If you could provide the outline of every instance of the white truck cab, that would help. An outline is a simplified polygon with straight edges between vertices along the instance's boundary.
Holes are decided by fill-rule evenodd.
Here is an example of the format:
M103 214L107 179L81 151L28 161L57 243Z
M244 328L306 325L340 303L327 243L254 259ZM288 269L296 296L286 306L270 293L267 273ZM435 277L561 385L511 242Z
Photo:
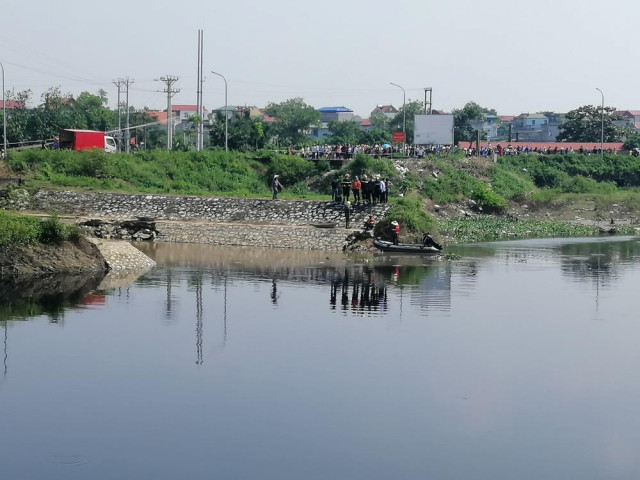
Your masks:
M104 140L104 149L106 153L116 153L118 150L116 141L114 137L108 136L105 135Z

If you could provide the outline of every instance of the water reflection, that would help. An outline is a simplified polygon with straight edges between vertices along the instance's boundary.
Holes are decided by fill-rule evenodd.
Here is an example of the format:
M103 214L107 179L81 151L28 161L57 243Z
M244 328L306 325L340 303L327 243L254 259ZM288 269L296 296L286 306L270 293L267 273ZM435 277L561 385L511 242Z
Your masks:
M306 262L298 252L289 263L285 253L206 248L179 261L176 254L132 283L82 295L75 310L67 306L65 329L50 326L45 316L30 322L4 322L4 369L11 375L1 386L2 412L0 420L3 475L8 478L198 478L212 470L221 478L638 478L639 418L636 413L640 395L640 356L636 343L640 333L633 302L640 271L635 245L622 245L632 239L587 248L573 240L478 245L454 262L385 255L368 258L310 256ZM592 322L592 298L599 293L584 286L600 278L600 317L607 322Z
M99 301L98 297L91 297L90 292L97 288L105 275L101 272L94 272L87 274L28 276L10 276L0 277L0 321L27 319L34 316L47 315L51 323L62 323L64 319L64 313L66 308Z

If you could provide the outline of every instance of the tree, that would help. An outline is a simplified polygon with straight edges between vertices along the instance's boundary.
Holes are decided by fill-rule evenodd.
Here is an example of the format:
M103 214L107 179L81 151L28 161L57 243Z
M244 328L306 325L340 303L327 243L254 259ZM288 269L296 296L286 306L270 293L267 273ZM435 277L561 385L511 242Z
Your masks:
M31 140L39 140L50 139L56 136L61 128L87 128L86 118L75 110L75 101L70 93L63 95L58 87L52 87L42 94L42 103L29 118L27 124L28 134Z
M279 138L280 144L289 145L298 145L305 142L306 137L306 133L309 127L320 120L320 113L312 107L303 102L303 98L293 98L280 103L269 103L266 108L266 113L276 119L273 126L274 132Z
M85 128L92 130L105 131L112 130L116 123L116 113L107 108L107 96L105 90L100 90L98 95L94 95L87 92L83 92L79 94L74 103L74 108L77 114L84 117L84 122Z
M7 101L12 100L18 102L18 107L11 109L7 109L7 143L17 143L30 140L27 124L30 114L28 108L28 104L32 94L31 90L25 90L13 93L8 91L6 97ZM2 114L0 110L0 119Z
M458 143L460 141L474 141L477 137L477 130L472 126L472 122L477 121L484 121L486 114L485 112L492 112L484 108L474 102L469 102L461 109L454 109L452 113L454 117L454 143Z
M331 134L329 140L334 143L348 144L359 143L360 135L362 132L360 125L358 123L351 121L332 121L327 125Z
M261 120L250 119L248 115L235 115L227 121L228 141L228 148L234 150L242 150L244 151L263 148L267 139L264 126ZM210 130L210 142L212 146L216 146L224 148L225 142L225 121L223 112L217 112L215 115L215 120L212 124Z
M382 144L391 142L391 134L389 131L377 128L372 128L372 129L361 132L358 143L367 145L371 145Z
M621 141L629 131L623 127L618 127L613 123L620 118L614 114L616 107L604 107L604 116L602 108L589 105L585 105L567 113L565 117L565 121L560 127L560 132L557 138L558 141L579 142L600 142L602 133L603 117L604 119L604 142L612 142Z

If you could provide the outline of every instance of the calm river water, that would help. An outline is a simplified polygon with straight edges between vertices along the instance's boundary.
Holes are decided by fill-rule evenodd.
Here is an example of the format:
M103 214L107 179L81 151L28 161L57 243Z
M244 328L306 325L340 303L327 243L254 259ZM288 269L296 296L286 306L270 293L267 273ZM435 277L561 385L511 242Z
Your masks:
M640 242L634 238L517 241L458 248L462 258L452 261L415 257L378 256L376 261L315 253L158 244L145 247L159 265L135 278L109 278L99 286L72 282L65 293L48 293L36 302L17 299L28 287L3 288L11 298L0 298L0 478L9 480L70 479L493 479L640 479L640 317L637 312L640 278ZM32 286L32 298L57 281L49 278L45 284Z

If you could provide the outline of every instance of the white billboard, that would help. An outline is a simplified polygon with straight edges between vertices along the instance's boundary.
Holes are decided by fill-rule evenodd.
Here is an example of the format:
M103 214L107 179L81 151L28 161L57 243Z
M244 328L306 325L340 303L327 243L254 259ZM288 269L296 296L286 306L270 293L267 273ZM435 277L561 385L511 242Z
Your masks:
M453 145L454 133L454 119L453 115L416 115L414 126L414 143L421 145Z

